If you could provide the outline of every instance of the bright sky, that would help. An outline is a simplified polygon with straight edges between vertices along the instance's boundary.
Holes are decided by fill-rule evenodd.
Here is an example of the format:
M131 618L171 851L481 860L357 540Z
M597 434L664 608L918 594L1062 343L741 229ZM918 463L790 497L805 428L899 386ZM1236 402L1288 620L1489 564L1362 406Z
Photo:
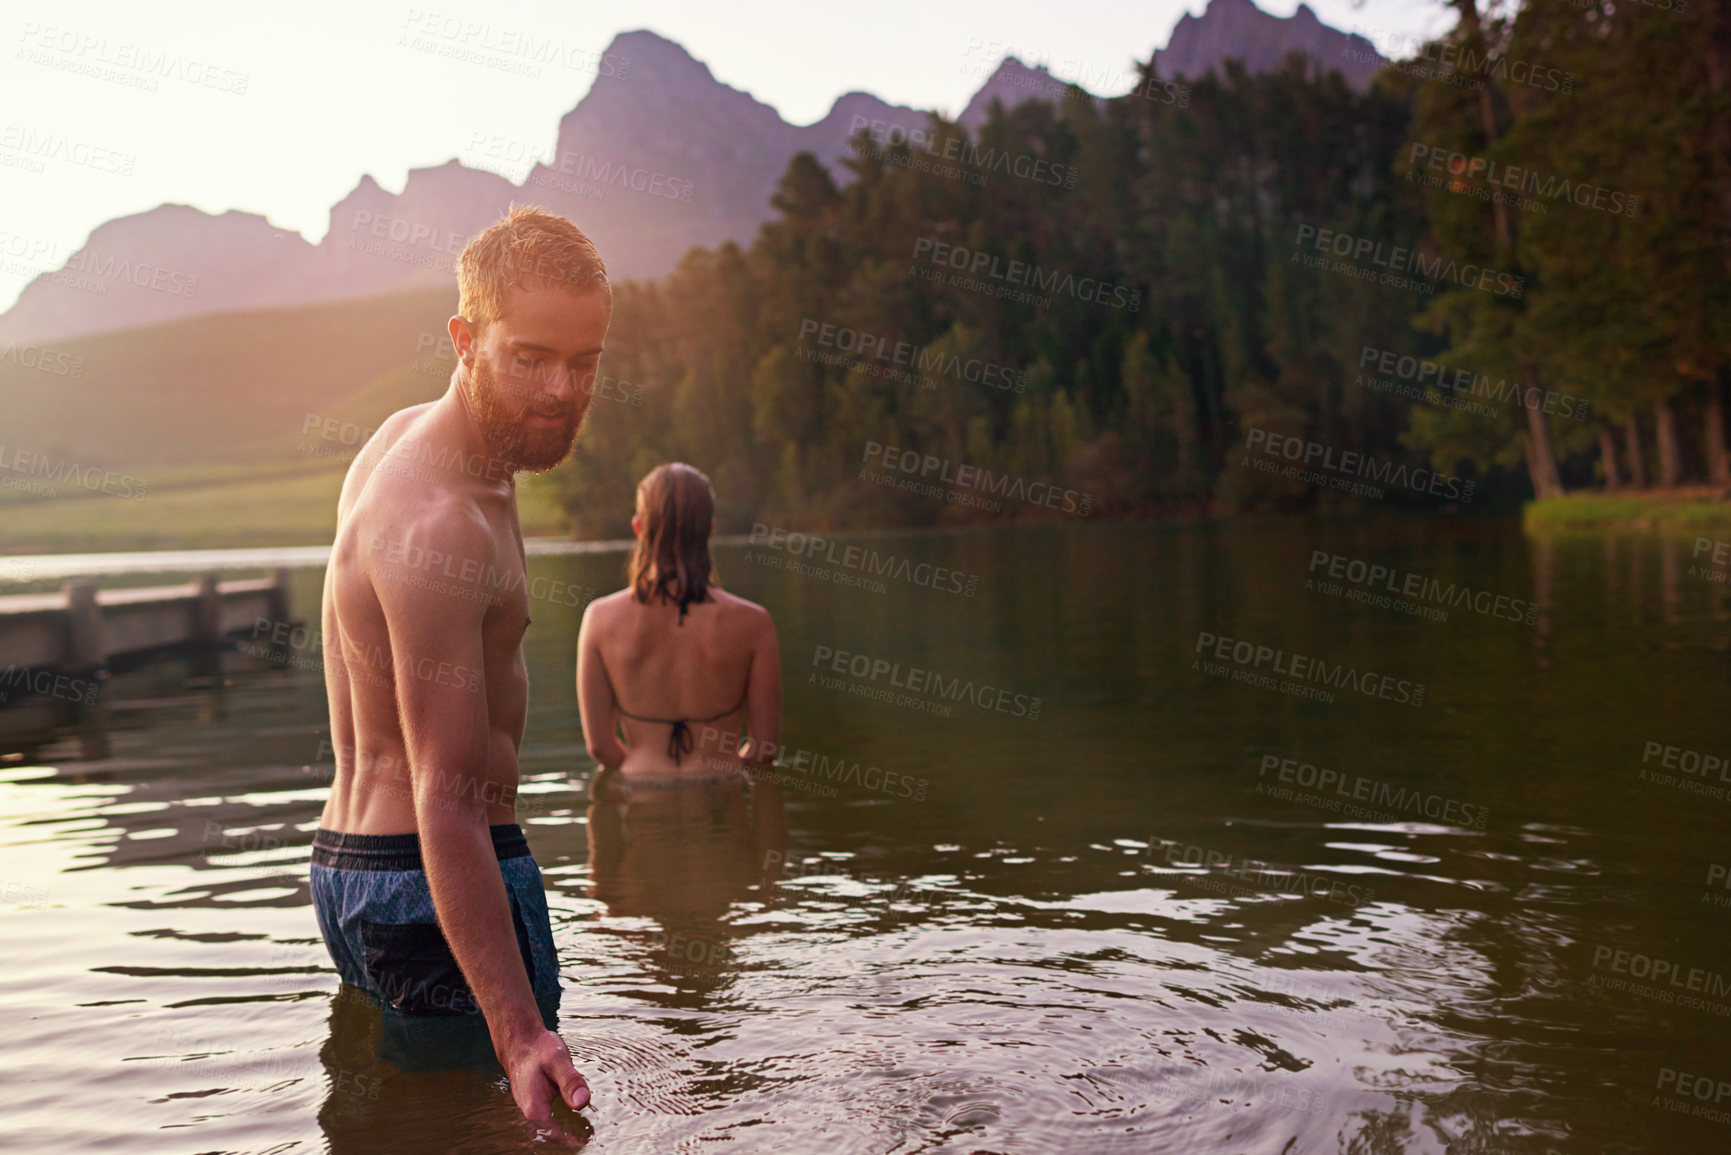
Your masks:
M813 0L645 0L605 5L588 0L421 0L301 0L282 7L217 0L16 0L0 20L5 62L0 78L0 310L9 308L31 276L60 265L104 221L174 201L217 213L233 208L258 213L316 243L327 229L329 208L369 172L386 189L400 191L409 170L464 156L474 140L496 136L550 148L561 116L588 91L600 54L618 32L645 27L683 45L723 82L747 91L796 124L819 120L842 92L864 89L892 103L958 113L982 81L978 63L1012 52L1106 96L1129 89L1130 64L1164 45L1181 14L1201 11L1207 0L887 0L853 4ZM1388 55L1409 40L1453 25L1441 0L1316 0L1311 5L1325 24L1365 34ZM518 38L554 41L571 67L543 62L538 78L498 70ZM459 46L465 40L493 45L491 67L427 51L425 45ZM1259 0L1266 11L1290 16L1298 0Z

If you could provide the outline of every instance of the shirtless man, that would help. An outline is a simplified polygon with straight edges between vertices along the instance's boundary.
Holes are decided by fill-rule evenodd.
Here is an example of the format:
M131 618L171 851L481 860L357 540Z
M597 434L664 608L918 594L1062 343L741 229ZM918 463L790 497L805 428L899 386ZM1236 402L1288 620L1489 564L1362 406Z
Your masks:
M529 620L525 557L515 501L514 471L551 469L568 455L586 415L612 310L604 265L587 237L567 220L538 209L516 207L468 244L458 260L459 312L447 325L459 363L442 398L392 414L359 453L344 483L323 600L327 692L338 767L313 845L312 896L320 928L343 982L398 1017L480 1015L524 1116L545 1124L555 1094L576 1110L588 1104L590 1092L556 1031L559 978L541 875L513 818L529 685L521 644Z

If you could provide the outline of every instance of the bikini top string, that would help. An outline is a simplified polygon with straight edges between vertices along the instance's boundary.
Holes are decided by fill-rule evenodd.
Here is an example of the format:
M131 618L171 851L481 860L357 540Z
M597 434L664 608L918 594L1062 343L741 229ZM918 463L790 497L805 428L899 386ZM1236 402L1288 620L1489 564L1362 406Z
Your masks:
M690 722L704 723L717 720L738 711L745 703L749 688L748 684L738 703L733 707L706 718L672 719L636 715L627 711L620 705L616 690L614 695L616 707L622 716L635 720L672 726L667 750L677 766L681 764L682 755L693 752L694 744L689 727Z

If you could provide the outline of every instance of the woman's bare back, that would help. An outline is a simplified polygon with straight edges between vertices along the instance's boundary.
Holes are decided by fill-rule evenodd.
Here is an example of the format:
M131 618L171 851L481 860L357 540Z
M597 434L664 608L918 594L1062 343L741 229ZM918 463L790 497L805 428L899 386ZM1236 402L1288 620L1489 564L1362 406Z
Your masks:
M762 607L712 586L708 601L688 606L681 624L679 606L656 598L644 605L627 589L594 601L585 612L578 648L578 694L589 751L602 765L617 765L623 777L701 778L736 769L743 763L737 748L745 732L771 745L770 759L779 736L780 692L779 660L772 619ZM625 735L622 743L615 736L615 722Z

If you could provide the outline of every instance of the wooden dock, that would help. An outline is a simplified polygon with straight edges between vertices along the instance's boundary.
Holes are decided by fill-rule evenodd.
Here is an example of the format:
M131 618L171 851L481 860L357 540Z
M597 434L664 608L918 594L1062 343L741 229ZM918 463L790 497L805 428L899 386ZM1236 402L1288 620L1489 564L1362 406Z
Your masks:
M252 633L256 620L289 621L289 570L280 568L272 579L222 581L210 574L184 585L100 590L92 581L70 581L58 592L0 597L0 666L16 669L43 669L80 674L149 659L163 652L221 648L226 639L243 631Z
M297 624L290 619L289 570L277 569L273 578L225 581L210 573L183 585L104 589L87 580L68 581L59 592L0 596L0 750L32 749L70 731L82 734L86 757L106 756L104 705L97 692L106 676L169 657L192 657L194 676L220 687L220 656L237 638L258 636L257 622Z

